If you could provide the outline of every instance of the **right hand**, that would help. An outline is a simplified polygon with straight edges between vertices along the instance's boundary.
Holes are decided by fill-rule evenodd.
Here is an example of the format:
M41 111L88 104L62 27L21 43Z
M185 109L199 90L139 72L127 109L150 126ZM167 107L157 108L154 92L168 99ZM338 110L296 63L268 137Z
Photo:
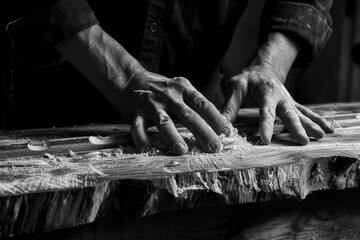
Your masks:
M122 115L131 125L131 133L135 144L138 149L142 151L148 150L153 147L146 132L148 127L155 125L158 129L169 150L176 155L182 155L187 152L188 147L176 128L172 119L173 116L192 132L197 141L206 152L219 152L222 145L218 137L222 132L226 135L230 134L230 129L229 124L213 104L194 88L188 80L182 77L169 78L143 70L136 72L129 81L121 95L120 104L116 106Z
M147 151L153 147L146 130L149 126L156 125L169 150L176 155L182 155L186 153L188 148L184 140L178 132L170 116L177 118L184 126L190 130L205 152L218 152L222 145L217 134L225 133L225 135L230 134L231 129L227 121L214 106L183 77L169 78L146 71L121 45L98 26L95 25L56 45L57 50L65 57L100 90L121 114L125 120L131 124L131 133L136 147L141 151Z

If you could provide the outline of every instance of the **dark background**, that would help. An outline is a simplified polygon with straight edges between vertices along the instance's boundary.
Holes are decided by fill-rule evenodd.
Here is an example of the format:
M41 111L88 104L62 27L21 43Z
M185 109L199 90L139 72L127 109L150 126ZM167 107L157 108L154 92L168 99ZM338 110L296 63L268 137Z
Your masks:
M35 69L16 63L14 67L15 80L14 85L16 102L11 102L12 106L2 107L3 111L2 115L3 119L2 129L36 128L69 126L87 124L95 122L118 121L121 117L96 88L68 63L66 61L55 69ZM305 104L316 103L339 102L360 101L360 65L352 60L360 58L359 47L355 50L360 43L360 0L347 0L343 1L335 0L331 12L333 19L333 35L321 55L308 68L293 70L289 75L286 86L296 101ZM252 0L239 23L226 57L226 62L229 66L237 71L241 71L257 49L259 22L261 11L265 0Z
M306 69L292 71L289 76L286 85L294 98L301 103L307 104L312 103L339 102L360 101L360 65L355 63L352 59L357 57L358 61L360 55L359 48L355 54L355 46L360 44L360 0L343 0L345 1L334 0L331 12L333 23L333 33L326 47L320 56ZM256 52L259 21L262 7L266 1L264 0L253 0L249 2L248 8L240 21L231 46L227 55L227 61L229 65L235 69L241 69L245 67L246 61Z

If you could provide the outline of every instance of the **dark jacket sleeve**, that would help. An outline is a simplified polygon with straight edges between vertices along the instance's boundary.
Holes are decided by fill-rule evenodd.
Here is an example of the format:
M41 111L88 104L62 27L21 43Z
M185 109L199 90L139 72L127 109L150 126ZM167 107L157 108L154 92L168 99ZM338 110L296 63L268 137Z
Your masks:
M10 23L7 26L7 32L12 42L16 55L21 61L36 67L43 67L56 64L63 60L54 47L57 43L68 38L81 31L88 28L93 25L98 24L93 11L86 0L61 0L34 13Z
M301 0L297 1L281 0L268 0L264 8L261 19L260 34L260 41L264 41L269 33L276 31L283 32L294 35L300 39L303 45L303 49L296 60L294 64L295 67L301 67L305 66L314 60L324 48L332 33L332 20L329 12L332 5L332 0Z
M37 11L58 1L59 0L31 0L33 1L25 0L13 0L9 1L6 1L6 5L3 5L0 9L0 24L3 24L2 25L15 20L23 17Z

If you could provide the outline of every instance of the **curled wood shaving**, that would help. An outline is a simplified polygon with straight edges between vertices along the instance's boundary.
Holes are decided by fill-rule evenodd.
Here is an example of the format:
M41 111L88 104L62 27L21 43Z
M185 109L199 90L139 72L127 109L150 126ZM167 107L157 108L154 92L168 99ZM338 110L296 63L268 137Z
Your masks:
M222 147L222 151L231 150L235 150L238 148L246 148L252 146L247 140L246 135L242 133L240 135L236 128L232 127L230 136L225 136L225 134L221 134L219 137L219 138L223 145ZM232 126L231 124L228 125Z
M42 141L32 141L28 142L27 146L28 148L29 149L33 151L43 151L49 149L51 145L49 141L44 140Z
M112 144L116 142L116 137L114 135L110 135L108 136L93 136L89 137L89 142L93 144L94 145L107 145Z

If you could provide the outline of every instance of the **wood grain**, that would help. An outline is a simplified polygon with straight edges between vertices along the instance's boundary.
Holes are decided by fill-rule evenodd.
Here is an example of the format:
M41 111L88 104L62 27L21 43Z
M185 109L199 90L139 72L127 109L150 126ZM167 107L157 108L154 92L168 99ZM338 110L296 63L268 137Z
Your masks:
M132 154L120 153L118 149L96 146L95 150L86 140L91 135L115 134L119 140L129 137L128 126L116 124L82 127L59 129L38 130L26 132L4 132L1 138L0 147L8 151L0 152L0 215L3 220L0 226L0 237L69 227L92 222L98 217L116 212L143 217L171 210L192 209L203 207L261 202L283 199L301 200L311 193L320 190L337 190L359 187L360 128L355 125L346 125L347 121L337 119L336 122L344 125L332 134L319 141L312 140L307 146L298 146L284 130L279 121L276 125L278 130L270 146L256 145L216 154L189 154L182 156ZM327 116L360 112L358 103L347 104L312 106L316 111ZM55 149L50 156L44 152L30 152L23 147L31 140L52 140L51 150L55 145ZM237 126L242 132L252 132L255 126L250 124L248 131L244 123L238 122ZM240 114L256 119L256 110L244 110ZM70 156L69 149L79 153L76 157ZM248 136L256 144L257 136ZM188 133L181 128L182 135ZM178 164L168 164L174 162Z
M303 239L331 240L346 239L359 239L360 233L360 224L359 220L360 208L360 189L348 189L341 191L316 192L310 195L304 200L300 202L295 200L281 200L256 203L216 206L170 211L139 218L132 215L126 215L118 213L99 218L92 223L45 233L28 234L10 238L9 240L37 239L42 240L48 239L57 240L93 240L97 239L106 240L122 239L124 240L137 239L141 240L154 239L162 240L167 239L229 239L233 240L242 239L279 239L283 240L292 239L298 240Z

